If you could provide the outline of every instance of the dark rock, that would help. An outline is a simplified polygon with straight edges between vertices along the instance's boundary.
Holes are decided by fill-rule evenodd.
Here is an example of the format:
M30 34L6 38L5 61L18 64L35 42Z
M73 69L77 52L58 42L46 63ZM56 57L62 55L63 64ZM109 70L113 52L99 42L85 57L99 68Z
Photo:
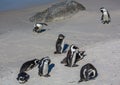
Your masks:
M81 10L85 10L86 8L81 4L73 0L67 0L59 3L57 3L53 5L49 8L48 8L45 10L41 12L36 13L36 14L29 19L31 22L49 22L58 20L65 19L67 17L69 17L78 12Z

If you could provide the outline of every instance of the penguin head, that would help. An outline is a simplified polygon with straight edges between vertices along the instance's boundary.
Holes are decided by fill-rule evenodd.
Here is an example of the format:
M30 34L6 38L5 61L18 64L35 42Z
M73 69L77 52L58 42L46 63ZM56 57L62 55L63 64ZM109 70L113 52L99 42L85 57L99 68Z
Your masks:
M49 56L47 56L47 59L46 59L49 65L51 62L51 58L50 60Z
M100 10L102 13L105 12L107 12L107 10L103 7L101 7Z
M42 27L42 24L37 23L33 25L35 26L33 27L40 27L38 28Z
M28 81L29 77L30 77L27 73L23 72L22 72L20 73L19 73L17 78L16 78L20 84L22 84Z
M49 64L51 63L50 57L49 56L45 56L47 57L44 57L43 61Z
M59 34L58 38L60 39L64 39L66 37L62 34Z
M80 49L78 47L73 44L70 46L70 49Z
M47 65L49 64L49 60L44 60L44 64L48 64Z
M34 59L34 61L35 65L39 64L40 60L38 59Z

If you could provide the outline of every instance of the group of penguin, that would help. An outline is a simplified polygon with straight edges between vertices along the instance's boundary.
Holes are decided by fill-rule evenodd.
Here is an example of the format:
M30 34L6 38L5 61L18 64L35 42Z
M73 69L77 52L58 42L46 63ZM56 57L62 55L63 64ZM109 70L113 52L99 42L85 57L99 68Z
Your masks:
M27 71L31 70L37 66L38 66L38 74L39 76L50 77L49 73L50 73L52 69L55 65L54 63L51 63L51 61L49 57L47 57L49 56L45 57L39 60L40 59L36 59L30 60L26 62L21 66L20 71L17 78L16 78L20 84L25 84L23 83L27 82L30 77L28 73L27 75Z
M30 77L29 73L28 75L27 72L28 71L32 69L37 66L38 66L38 74L39 76L50 77L50 73L52 69L55 65L54 63L51 63L51 59L47 56L48 57L43 57L43 58L39 60L40 59L36 59L30 60L26 62L21 66L20 71L18 75L17 79L20 84L22 84L26 82L27 82ZM79 51L79 48L73 44L72 45L71 44L67 53L67 56L60 62L63 64L65 64L65 66L72 67L76 67L79 65L76 65L77 62L81 60L86 56L85 51ZM98 74L96 68L91 64L89 63L85 65L81 68L80 74L80 78L79 82L86 81L93 79L96 77L97 77ZM59 35L56 42L56 52L55 50L54 54L60 54L65 53L66 49L63 48L65 48L65 44L64 42L65 36L63 34L59 34Z
M51 63L51 59L47 56L48 57L43 57L43 58L39 60L40 59L36 59L30 60L26 62L21 66L20 71L17 78L16 78L20 84L22 84L26 82L27 82L30 77L30 75L26 72L32 69L37 66L38 66L38 74L39 76L50 77L50 73L52 69L55 65L54 63ZM79 48L73 44L69 46L69 49L67 52L67 56L61 61L61 64L65 64L65 66L72 67L77 67L78 65L76 63L81 60L86 56L85 51L79 51ZM80 72L80 80L77 82L88 81L92 79L95 79L98 75L97 69L90 63L85 64L81 69ZM63 34L59 34L56 42L56 52L55 50L54 54L61 54L66 52L66 49L68 46L66 47L64 42L65 36ZM110 15L107 10L103 7L101 7L100 10L102 13L102 15L101 20L103 24L109 24L109 23L111 20ZM47 24L45 23L38 23L40 24L35 24L33 31L38 33L41 32L41 27L42 29L43 25L47 26Z
M78 47L76 45L72 44L72 46L71 44L67 53L67 56L60 62L63 64L65 64L65 66L70 67L77 67L78 65L76 63L81 60L86 56L85 51L80 51ZM80 80L77 82L87 81L93 79L95 79L98 75L97 69L90 63L88 63L82 67L80 71ZM64 41L65 36L63 34L59 34L56 44L56 52L55 50L54 54L60 54L64 53L65 50L63 50L65 46Z

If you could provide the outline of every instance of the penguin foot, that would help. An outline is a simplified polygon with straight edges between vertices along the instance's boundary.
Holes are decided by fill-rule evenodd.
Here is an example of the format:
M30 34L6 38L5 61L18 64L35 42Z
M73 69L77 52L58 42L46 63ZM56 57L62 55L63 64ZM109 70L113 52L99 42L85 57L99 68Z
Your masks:
M50 75L48 74L46 75L43 76L45 77L50 77Z
M65 64L67 65L64 66L71 67L78 67L79 65L74 64L73 66Z
M109 22L106 23L109 24Z
M44 76L40 73L38 73L39 76Z
M72 67L78 67L79 65L74 64Z
M83 81L83 80L80 79L78 82L79 83Z
M55 51L54 54L62 54L59 52Z
M69 67L71 66L67 64L65 66Z

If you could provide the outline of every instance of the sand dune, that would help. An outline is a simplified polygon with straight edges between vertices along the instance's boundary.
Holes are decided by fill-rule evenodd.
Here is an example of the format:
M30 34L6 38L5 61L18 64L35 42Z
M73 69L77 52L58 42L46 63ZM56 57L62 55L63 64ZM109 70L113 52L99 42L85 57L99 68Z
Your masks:
M120 19L119 20L120 13L120 7L118 3L120 2L119 0L113 0L115 1L109 0L86 0L88 1L82 0L77 0L85 6L87 10L78 13L72 17L68 19L56 22L50 23L49 22L47 27L43 27L48 30L40 34L34 33L32 32L33 26L34 23L30 23L28 19L31 16L40 10L42 10L48 7L50 5L32 7L27 9L4 12L0 12L0 66L0 84L3 85L19 85L18 81L16 79L17 75L22 64L28 60L35 58L41 59L41 58L49 55L53 63L55 63L55 67L52 71L51 73L51 77L47 78L41 77L38 76L38 69L36 68L30 71L29 70L30 78L26 84L24 85L39 85L37 84L46 85L66 85L64 84L72 85L76 85L78 81L80 78L79 73L82 66L89 62L90 63L94 64L98 71L98 76L95 80L79 83L82 85L115 85L119 85L120 83L119 79L120 71L119 73L120 67L119 69L120 65L119 59L120 53L119 47L120 41L119 39L120 35L120 28L119 30L120 24L119 25ZM81 50L85 50L87 54L87 55L84 59L77 63L80 66L72 68L66 67L60 63L63 58L66 57L66 53L59 55L54 55L53 53L55 50L55 44L57 37L60 33L64 34L66 36L65 41L65 43L70 44L68 45L73 44L77 45L80 49ZM103 6L106 7L110 12L112 20L112 22L111 23L107 25L103 25L100 20L101 14L98 9Z

